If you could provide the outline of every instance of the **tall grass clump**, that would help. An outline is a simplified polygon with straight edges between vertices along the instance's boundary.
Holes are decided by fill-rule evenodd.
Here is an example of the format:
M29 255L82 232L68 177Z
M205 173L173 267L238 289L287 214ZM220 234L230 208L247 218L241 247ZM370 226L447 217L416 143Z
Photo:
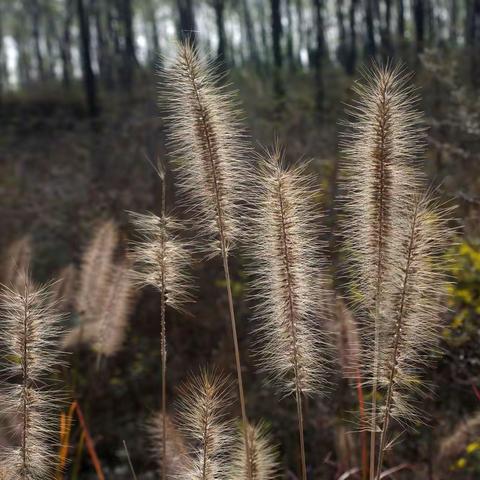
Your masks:
M350 107L351 121L344 141L345 151L343 204L346 214L344 232L356 309L362 321L363 366L367 384L371 385L370 462L370 478L379 478L391 419L404 420L415 418L412 399L408 394L413 390L421 390L424 382L418 379L420 366L430 361L427 351L436 343L439 323L439 297L442 290L442 278L439 266L439 253L448 235L443 215L423 193L422 177L417 166L423 153L422 137L423 129L421 117L415 109L415 99L412 88L407 85L408 78L401 69L388 65L384 67L376 66L366 76L366 81L355 86L359 100ZM380 430L380 445L377 445L377 434ZM379 458L375 461L378 446Z
M0 295L0 304L4 381L1 407L4 413L16 419L18 425L13 436L13 446L4 449L0 454L0 469L8 473L7 479L38 480L50 478L56 462L55 441L57 430L53 422L58 404L58 395L46 388L46 382L60 363L56 346L59 330L59 317L50 301L50 287L34 287L27 273L24 273L24 288L15 290L3 286Z
M161 297L161 337L162 391L161 397L162 407L162 463L162 478L165 479L167 474L167 447L168 443L167 406L166 378L167 374L166 306L181 310L191 299L191 279L189 273L191 258L188 244L177 235L182 225L172 216L167 216L163 205L161 217L151 214L132 214L132 221L141 239L134 244L131 256L134 263L133 277L137 284L154 286L160 293Z
M238 239L242 206L240 202L243 182L245 178L245 149L238 113L232 96L223 86L219 86L220 79L214 73L213 66L200 57L197 49L187 42L179 45L176 57L171 65L164 70L166 86L164 94L164 103L169 113L168 122L171 153L176 160L178 183L185 202L194 217L198 232L204 238L203 249L210 256L221 255L224 269L235 358L239 396L247 453L249 448L246 435L248 422L246 409L239 348L229 269L229 254Z
M301 460L301 478L306 479L306 465L304 441L304 414L302 404L302 396L318 391L324 391L327 383L326 374L328 364L326 352L327 337L325 331L320 328L321 322L320 313L327 310L322 303L327 286L326 279L322 272L324 263L321 250L319 227L321 218L316 209L315 198L318 193L314 179L307 174L304 167L287 168L284 164L280 150L276 149L260 160L253 199L250 252L252 257L253 298L256 302L254 341L261 367L267 374L270 381L277 386L282 395L294 394L296 400Z

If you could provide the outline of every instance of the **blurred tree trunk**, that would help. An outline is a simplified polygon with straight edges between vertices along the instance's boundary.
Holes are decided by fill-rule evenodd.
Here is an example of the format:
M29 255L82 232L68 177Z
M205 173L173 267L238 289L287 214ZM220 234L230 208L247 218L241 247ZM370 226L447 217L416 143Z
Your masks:
M458 7L457 0L450 0L449 13L450 13L449 32L449 40L452 46L456 46L458 42L457 33Z
M6 88L8 79L7 77L6 58L4 44L3 22L4 16L3 5L4 4L0 3L0 98Z
M374 58L376 55L376 49L374 28L373 9L373 0L365 0L365 13L366 31L365 52L366 56Z
M32 65L30 55L30 49L27 41L31 39L26 34L25 29L19 23L15 23L13 30L13 35L16 48L18 55L18 61L17 65L19 84L22 87L26 87L30 84L32 79L31 77Z
M325 97L324 93L323 70L323 58L326 53L326 49L324 33L323 10L323 6L324 0L313 0L314 15L316 36L316 43L314 51L314 57L313 57L315 73L316 108L318 113L324 112L324 101Z
M350 4L349 13L349 48L348 55L346 63L346 70L349 75L353 75L355 71L357 55L356 32L356 7L359 0L351 0Z
M272 32L272 45L274 65L274 89L277 97L282 97L284 92L282 78L282 65L283 63L281 46L282 28L281 19L280 0L271 0Z
M382 21L382 27L381 31L383 54L384 58L388 58L392 56L393 52L391 38L391 10L392 6L391 4L392 0L384 0L385 8L385 14L384 21Z
M337 0L336 5L336 16L338 28L339 36L339 45L337 51L337 57L341 65L346 69L347 45L347 34L345 25L344 4L344 0Z
M268 36L268 18L267 14L265 10L265 4L263 0L257 0L257 4L259 20L260 24L261 34L262 49L265 55L264 60L268 67L271 63L270 58L270 50Z
M295 71L297 64L294 52L293 41L293 23L291 7L290 0L285 0L285 8L287 19L286 56L287 56L288 66L290 71L293 72Z
M90 49L91 48L90 33L88 17L85 11L84 0L77 0L77 11L79 23L80 37L80 46L82 61L83 80L89 113L93 117L97 116L99 112L97 100L96 83L92 68Z
M246 38L248 46L249 55L249 59L253 64L256 70L259 71L260 69L260 64L257 46L254 27L253 25L249 7L247 0L242 0L242 11L245 28ZM263 19L260 16L259 20L261 23Z
M91 0L90 6L92 15L94 22L97 44L97 54L100 78L103 85L108 89L113 88L113 75L110 54L105 25L106 25L106 15L105 8L109 7L108 3L105 3L101 0Z
M119 16L122 26L124 41L124 46L122 54L122 77L124 86L129 90L133 88L134 72L137 62L134 39L133 26L133 17L131 0L120 0L118 7Z
M217 61L219 65L223 68L227 66L226 51L226 39L224 19L225 5L225 0L213 0L213 6L215 13L215 17L217 32L218 40L217 57Z
M404 40L405 34L405 17L404 4L404 0L397 0L397 28L398 36L401 42Z
M415 27L416 39L416 48L417 54L422 53L424 49L425 31L425 6L423 0L413 0L413 15Z
M71 39L71 26L73 18L73 0L65 0L64 7L63 28L62 33L59 37L59 44L62 67L62 83L66 89L70 88L72 75Z
M32 25L32 33L35 57L37 66L38 77L41 81L45 81L45 72L43 55L42 53L40 40L40 23L41 13L40 6L38 0L24 0L25 10L29 11L31 19Z
M178 36L181 41L189 40L193 43L197 42L196 41L196 28L194 11L193 4L193 0L177 0L178 11L179 15L178 32Z
M467 52L469 53L470 63L470 70L471 82L476 89L480 86L480 77L479 79L480 71L480 0L467 0L467 15L466 36Z
M157 24L156 11L156 7L153 0L148 0L147 5L147 14L146 23L149 28L149 36L150 40L149 53L150 65L155 66L160 60L160 53L159 34Z
M46 8L44 12L45 27L45 35L44 33L47 57L46 68L47 74L47 78L51 80L55 79L55 64L58 57L58 53L55 48L56 40L58 38L56 18L54 12L52 12L51 8Z
M304 49L306 48L305 34L305 30L303 10L302 0L296 0L296 9L298 25L299 48L299 53Z

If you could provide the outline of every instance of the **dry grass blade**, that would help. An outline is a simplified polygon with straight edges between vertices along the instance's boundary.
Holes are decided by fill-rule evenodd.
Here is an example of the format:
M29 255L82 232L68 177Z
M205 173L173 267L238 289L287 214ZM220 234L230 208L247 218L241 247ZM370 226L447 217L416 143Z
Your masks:
M48 287L34 288L27 272L22 276L25 280L22 290L17 291L4 287L0 294L2 349L4 353L5 388L2 405L3 412L18 419L18 427L13 446L4 449L0 455L0 464L10 472L10 479L42 480L52 474L56 460L55 441L58 430L53 424L57 417L58 395L45 387L45 381L60 364L56 347L59 330L59 317L50 301L51 295Z

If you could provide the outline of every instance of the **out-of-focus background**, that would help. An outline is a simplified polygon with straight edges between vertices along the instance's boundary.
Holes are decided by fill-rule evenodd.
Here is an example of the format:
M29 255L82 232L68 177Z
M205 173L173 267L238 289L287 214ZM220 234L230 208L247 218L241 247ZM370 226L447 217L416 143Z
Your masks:
M421 164L443 200L456 204L457 245L453 247L451 298L442 341L443 352L431 376L435 385L422 407L430 414L415 430L403 435L388 464L403 467L387 478L470 479L480 478L480 313L480 0L0 0L0 248L3 253L2 281L9 281L11 259L30 259L35 280L63 279L68 325L75 327L80 320L72 299L79 287L73 282L83 254L102 221L112 219L119 225L121 239L115 255L121 256L133 234L126 211L160 211L160 182L150 163L167 160L162 113L157 107L158 83L157 69L172 53L177 39L190 38L227 76L240 101L251 143L256 149L273 144L275 136L285 148L288 160L310 159L323 193L321 201L325 214L325 231L334 267L341 261L335 234L337 226L335 202L345 106L353 97L352 84L372 61L402 63L412 73L428 130L426 152ZM155 478L159 451L149 440L147 423L160 406L159 296L147 288L135 296L122 348L96 368L96 353L86 345L70 344L72 369L65 375L83 408L106 478L130 478L122 440L126 440L138 478ZM168 392L173 403L178 384L200 364L216 364L229 373L234 371L221 266L218 261L198 262L193 265L197 299L187 315L168 313L169 373ZM307 446L311 478L332 479L359 465L359 445L352 414L358 407L355 389L338 375L330 398L308 400ZM276 398L248 359L250 307L245 298L245 278L240 257L234 259L233 286L238 313L250 416L267 420L280 451L282 462L292 472L297 471L295 408L291 400ZM75 426L66 478L96 478ZM175 204L174 182L170 171L167 196L170 207Z

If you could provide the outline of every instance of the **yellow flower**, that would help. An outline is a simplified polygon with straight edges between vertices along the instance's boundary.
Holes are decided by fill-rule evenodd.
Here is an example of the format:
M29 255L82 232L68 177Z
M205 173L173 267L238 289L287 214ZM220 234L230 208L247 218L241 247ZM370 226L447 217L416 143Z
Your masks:
M478 441L476 441L469 444L466 449L467 453L470 454L480 449L480 442Z
M456 463L456 467L460 469L465 468L467 462L465 458L459 458Z

